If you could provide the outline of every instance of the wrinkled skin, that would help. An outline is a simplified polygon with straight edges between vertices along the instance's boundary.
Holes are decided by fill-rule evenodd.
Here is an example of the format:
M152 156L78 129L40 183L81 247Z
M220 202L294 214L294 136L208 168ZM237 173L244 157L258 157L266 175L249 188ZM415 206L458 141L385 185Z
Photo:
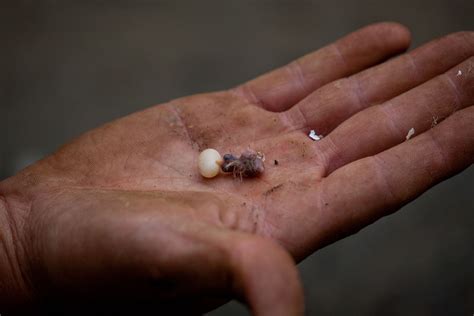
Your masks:
M404 27L389 22L367 27L277 70L230 90L181 98L125 117L84 134L45 159L0 183L0 223L1 227L0 270L0 304L15 312L40 304L63 302L70 311L87 310L89 304L100 302L108 311L145 308L155 313L165 310L203 312L214 308L232 298L237 298L248 304L255 315L301 315L303 310L302 290L294 264L325 245L355 232L383 216L395 211L434 185L471 165L474 157L474 34L469 32L456 33L434 41L408 53L386 60L406 50L411 37ZM197 155L205 147L237 155L249 148L265 153L265 173L259 177L240 181L224 175L211 179L203 179L197 171ZM311 128L326 136L320 141L312 141L307 135ZM406 142L406 134L414 126L416 134Z

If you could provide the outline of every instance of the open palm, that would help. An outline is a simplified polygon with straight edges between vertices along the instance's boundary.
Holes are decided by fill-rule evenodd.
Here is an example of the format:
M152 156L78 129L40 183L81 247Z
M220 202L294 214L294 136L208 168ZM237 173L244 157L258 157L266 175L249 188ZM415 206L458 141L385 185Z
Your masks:
M396 210L435 184L472 164L474 155L474 34L465 32L453 34L425 45L407 54L385 61L406 49L410 39L407 31L398 24L384 23L364 28L326 47L234 89L182 98L131 115L84 134L52 155L0 184L0 193L6 197L6 204L19 209L16 221L23 250L19 255L27 292L46 301L60 297L69 302L100 300L107 308L139 305L161 309L206 311L233 297L246 301L256 315L294 315L302 313L302 293L293 260L299 261L319 248L347 235ZM213 179L202 178L197 171L197 156L205 148L215 148L221 153L239 154L248 148L265 153L265 171L262 176L241 181L225 174ZM312 128L325 137L315 142L307 136ZM410 140L405 139L411 127L416 132Z

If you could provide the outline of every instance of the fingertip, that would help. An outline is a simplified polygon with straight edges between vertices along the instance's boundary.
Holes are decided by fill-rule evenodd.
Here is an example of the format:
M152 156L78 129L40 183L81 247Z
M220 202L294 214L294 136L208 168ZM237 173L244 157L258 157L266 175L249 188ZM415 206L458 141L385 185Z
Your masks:
M388 21L371 24L366 27L374 32L381 38L387 41L392 44L394 49L398 49L401 51L407 50L411 43L411 32L408 27L400 23L396 22Z

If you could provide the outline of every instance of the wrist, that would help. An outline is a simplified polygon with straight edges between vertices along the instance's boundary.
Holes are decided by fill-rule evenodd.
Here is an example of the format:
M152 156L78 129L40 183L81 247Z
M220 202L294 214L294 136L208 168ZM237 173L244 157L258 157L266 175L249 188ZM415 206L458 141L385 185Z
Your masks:
M0 305L2 308L15 309L21 305L23 310L25 303L32 301L32 293L27 274L25 249L22 234L24 223L23 217L24 209L18 206L17 203L12 203L0 190Z

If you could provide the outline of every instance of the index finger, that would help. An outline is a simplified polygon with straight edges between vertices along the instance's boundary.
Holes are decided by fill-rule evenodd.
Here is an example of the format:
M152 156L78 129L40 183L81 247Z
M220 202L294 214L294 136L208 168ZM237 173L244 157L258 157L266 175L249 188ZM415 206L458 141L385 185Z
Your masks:
M382 61L407 49L411 38L408 29L400 24L385 22L367 26L350 34L327 46L293 61L288 64L241 85L232 90L249 101L271 111L284 111L323 85L339 78L348 76Z

